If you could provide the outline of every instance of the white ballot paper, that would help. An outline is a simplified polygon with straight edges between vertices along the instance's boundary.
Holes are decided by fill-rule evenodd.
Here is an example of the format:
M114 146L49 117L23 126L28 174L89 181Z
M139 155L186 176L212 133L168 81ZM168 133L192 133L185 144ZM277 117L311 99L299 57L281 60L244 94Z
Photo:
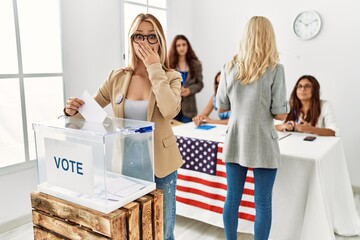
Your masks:
M131 195L136 192L145 187L144 185L138 183L131 180L127 179L123 177L119 177L109 182L108 181L107 190L108 192L113 195L121 197L127 197Z
M83 95L82 93L81 99L85 102L83 106L78 109L78 110L85 119L85 120L89 122L93 122L102 123L105 119L107 115L106 111L98 104L88 92L87 90L84 90Z

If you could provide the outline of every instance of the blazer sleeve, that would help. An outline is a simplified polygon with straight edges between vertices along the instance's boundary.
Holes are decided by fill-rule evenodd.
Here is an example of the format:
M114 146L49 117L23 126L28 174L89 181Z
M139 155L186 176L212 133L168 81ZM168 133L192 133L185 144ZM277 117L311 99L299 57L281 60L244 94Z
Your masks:
M229 79L226 73L226 65L224 65L221 71L221 74L220 81L216 96L216 103L217 107L223 110L229 110L231 109L229 95L228 97L227 87Z
M282 65L278 64L276 68L276 73L275 71L274 80L271 89L271 108L270 110L273 115L281 114L285 114L288 113L288 106L286 98L286 89L285 78L284 69Z
M166 72L162 69L162 65L159 63L154 63L147 67L147 69L152 86L152 90L155 96L156 104L164 118L171 119L175 117L179 113L181 106L181 81L182 79L180 73L173 71Z
M188 86L187 86L190 90L190 94L195 94L199 92L203 89L204 84L203 83L202 65L199 61L199 63L197 63L197 72L198 74L194 77L195 79L194 83Z

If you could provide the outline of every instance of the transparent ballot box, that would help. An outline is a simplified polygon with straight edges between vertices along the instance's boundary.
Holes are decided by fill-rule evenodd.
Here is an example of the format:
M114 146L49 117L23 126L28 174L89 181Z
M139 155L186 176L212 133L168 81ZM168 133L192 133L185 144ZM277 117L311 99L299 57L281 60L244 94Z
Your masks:
M106 118L103 123L88 122L82 119L71 117L65 117L54 121L32 124L35 134L38 165L38 177L39 181L38 190L51 195L104 213L108 213L146 194L155 189L154 172L153 134L154 124L150 122L116 118Z

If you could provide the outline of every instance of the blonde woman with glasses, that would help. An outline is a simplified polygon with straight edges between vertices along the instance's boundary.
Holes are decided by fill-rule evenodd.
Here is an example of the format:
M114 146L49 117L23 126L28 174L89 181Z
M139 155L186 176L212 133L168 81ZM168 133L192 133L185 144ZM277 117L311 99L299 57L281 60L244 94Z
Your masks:
M155 179L157 189L163 189L164 227L164 240L174 240L174 231L176 212L176 203L175 196L177 177L177 170L183 163L171 125L171 120L179 113L181 104L181 77L179 73L170 69L167 53L166 41L162 26L156 17L150 14L140 14L135 17L129 31L129 67L113 70L94 96L95 100L103 107L111 103L115 117L155 122L154 137ZM81 99L73 97L68 100L64 110L66 115L71 116L77 114L78 110L85 102ZM139 153L134 150L139 143L125 143L133 149L125 153L124 162L130 158L134 160ZM136 174L140 174L139 178L151 173L151 168L142 168L139 164Z
M278 131L294 131L319 135L320 136L339 136L339 129L337 125L333 108L330 102L320 99L320 84L314 76L308 75L303 75L298 80L295 85L290 98L290 110L284 122L275 126Z
M245 27L238 54L223 68L219 88L217 94L217 105L221 111L231 111L228 127L228 132L225 138L224 149L224 158L226 163L227 191L223 214L225 233L227 240L237 239L238 217L238 212L248 168L252 168L254 175L254 198L256 209L256 214L254 228L254 240L268 240L270 231L272 218L272 192L276 174L280 161L280 155L277 132L273 123L273 118L281 120L285 118L287 111L286 90L283 66L279 62L278 51L276 45L274 30L270 21L266 17L255 16L250 19Z

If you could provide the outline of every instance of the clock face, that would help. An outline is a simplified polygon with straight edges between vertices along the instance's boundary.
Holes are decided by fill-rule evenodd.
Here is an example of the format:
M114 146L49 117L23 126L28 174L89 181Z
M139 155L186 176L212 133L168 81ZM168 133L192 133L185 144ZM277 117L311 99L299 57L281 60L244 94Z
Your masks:
M314 38L319 32L321 28L321 19L319 15L314 11L305 11L301 13L295 18L293 25L293 29L296 35L300 38L306 40Z

